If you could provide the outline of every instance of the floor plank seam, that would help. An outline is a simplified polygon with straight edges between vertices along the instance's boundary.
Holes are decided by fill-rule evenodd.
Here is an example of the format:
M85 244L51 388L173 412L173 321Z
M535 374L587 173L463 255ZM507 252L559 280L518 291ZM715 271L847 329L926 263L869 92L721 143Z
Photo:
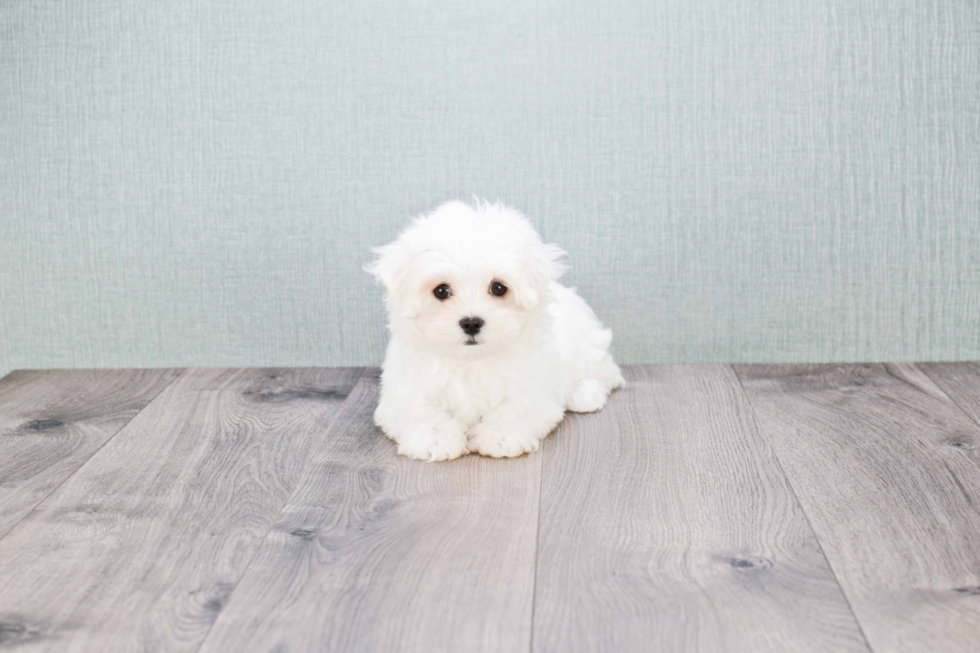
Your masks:
M787 484L810 530L813 534L824 560L828 566L853 618L869 652L874 653L875 649L871 645L863 626L854 609L852 602L840 580L839 576L827 554L820 534L814 527L809 515L779 457L749 395L745 389L740 375L733 365L728 365L738 381L738 386L752 411L752 415L779 470Z
M532 580L532 600L529 643L528 653L534 653L534 632L535 614L537 606L537 577L540 546L541 520L541 510L544 480L544 474L543 455L545 452L542 447L541 455L539 457L538 492L537 525L535 537L535 551L534 566ZM551 437L559 435L555 433Z
M1 541L12 533L32 514L39 508L70 479L74 477L78 472L92 461L104 447L128 426L161 395L184 375L186 368L178 369L177 373L171 381L165 385L141 408L128 420L106 439L85 461L58 483L8 530L0 536Z
M245 577L246 577L261 549L263 544L270 534L287 506L288 506L316 455L325 443L322 439L315 448L311 450L309 457L297 479L296 485L287 496L281 506L276 516L271 522L265 534L258 541L258 545L224 601L224 605L228 605ZM350 387L350 390L324 430L324 438L330 431L338 418L342 414L343 408L353 393L354 389L360 382L370 368L362 367L359 374ZM219 614L210 624L206 633L194 651L196 653L203 648L221 615Z

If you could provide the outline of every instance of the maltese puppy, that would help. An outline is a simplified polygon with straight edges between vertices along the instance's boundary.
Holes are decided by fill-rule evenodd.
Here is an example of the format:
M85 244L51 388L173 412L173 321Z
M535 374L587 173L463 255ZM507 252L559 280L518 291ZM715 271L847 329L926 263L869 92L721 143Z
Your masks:
M562 421L565 410L593 413L603 407L611 390L624 385L624 379L608 350L612 336L577 292L555 282L565 269L559 260L565 253L555 245L544 244L534 228L520 213L503 205L478 202L474 207L458 201L447 203L413 221L391 245L373 249L378 258L366 267L385 287L391 337L383 367L379 404L374 415L375 422L398 446L398 454L425 461L451 460L471 451L494 457L512 457L537 450L540 442Z

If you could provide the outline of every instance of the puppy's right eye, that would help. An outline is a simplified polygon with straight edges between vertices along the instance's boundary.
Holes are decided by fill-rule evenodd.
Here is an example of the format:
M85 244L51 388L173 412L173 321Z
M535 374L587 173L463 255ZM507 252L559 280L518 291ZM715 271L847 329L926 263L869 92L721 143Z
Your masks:
M434 296L441 301L445 300L451 295L451 291L450 287L446 284L441 284L433 290Z

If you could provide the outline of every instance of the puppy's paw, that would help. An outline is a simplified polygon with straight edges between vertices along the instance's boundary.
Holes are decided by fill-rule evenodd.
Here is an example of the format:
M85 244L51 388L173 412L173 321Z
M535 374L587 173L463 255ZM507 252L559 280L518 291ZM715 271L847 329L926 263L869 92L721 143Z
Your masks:
M464 433L443 429L433 429L415 431L395 437L398 446L397 450L400 455L423 461L430 462L451 460L468 453L466 437Z
M582 379L575 384L567 399L567 409L573 412L580 413L586 413L598 411L605 405L608 394L597 380L593 379Z
M503 430L480 423L471 428L467 445L470 452L477 452L484 456L497 457L515 457L538 450L541 438L525 433Z

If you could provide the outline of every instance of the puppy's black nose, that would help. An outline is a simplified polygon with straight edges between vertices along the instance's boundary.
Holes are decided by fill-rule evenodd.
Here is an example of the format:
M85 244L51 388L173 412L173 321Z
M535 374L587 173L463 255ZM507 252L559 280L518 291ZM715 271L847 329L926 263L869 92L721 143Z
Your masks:
M459 321L459 325L466 334L470 336L474 336L478 334L484 324L484 320L479 317L464 317Z

